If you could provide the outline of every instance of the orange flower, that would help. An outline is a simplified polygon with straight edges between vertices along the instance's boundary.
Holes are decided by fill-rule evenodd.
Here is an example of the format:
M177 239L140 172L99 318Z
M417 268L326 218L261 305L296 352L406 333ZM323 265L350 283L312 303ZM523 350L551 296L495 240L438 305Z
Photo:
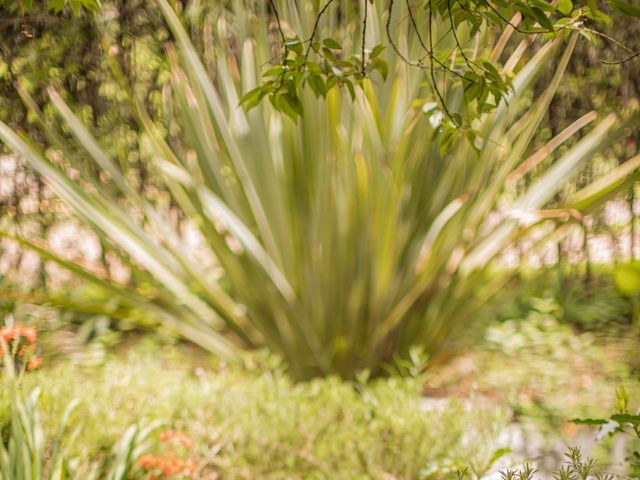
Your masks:
M169 454L155 455L147 454L140 457L138 465L144 469L149 470L160 470L164 476L168 477L168 476L176 474L187 474L194 475L197 471L197 466L192 461L188 460L182 459L173 454Z
M26 326L22 325L20 331L20 335L27 340L30 344L34 344L36 342L37 338L37 328L34 326Z
M7 345L10 341L16 337L16 331L14 326L2 326L4 327L0 327L0 336L4 341Z
M19 356L23 356L27 354L31 354L35 353L35 345L31 344L32 345L22 345L20 349L18 350L17 355Z
M160 438L161 442L174 442L179 443L186 449L190 449L193 443L192 439L189 435L184 432L169 430L165 430L160 433Z
M0 335L7 344L12 340L22 337L29 343L34 344L37 339L37 331L36 327L32 326L28 326L18 323L14 325L0 327Z
M40 367L43 363L44 361L42 357L34 357L30 358L27 364L27 370L29 370L30 371Z

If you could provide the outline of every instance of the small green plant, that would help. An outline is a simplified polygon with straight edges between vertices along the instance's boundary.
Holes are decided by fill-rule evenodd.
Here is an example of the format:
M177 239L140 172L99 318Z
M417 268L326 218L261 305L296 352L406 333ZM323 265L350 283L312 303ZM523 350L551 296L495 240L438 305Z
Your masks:
M485 306L486 314L491 320L497 318L501 320L525 317L531 309L537 309L536 300L543 298L554 299L558 306L556 315L559 321L575 326L582 330L605 332L612 328L620 329L631 323L632 309L630 298L622 293L614 281L614 270L612 266L600 265L590 271L589 277L585 276L583 264L574 265L557 265L553 268L530 269L522 268L518 275L512 279L495 299Z
M608 331L590 331L578 330L571 324L567 324L564 309L553 297L531 297L526 300L527 312L516 312L506 320L488 325L484 340L467 355L473 359L476 374L454 373L438 383L434 381L434 387L458 390L458 385L465 385L465 379L471 379L474 390L496 399L512 407L520 423L550 438L562 437L565 442L576 434L577 428L566 420L572 417L601 415L617 385L627 384L629 391L635 392L640 385L634 371L638 346L634 336L621 326L620 334L610 326Z
M111 457L106 461L107 471L105 478L107 480L126 480L131 478L132 473L138 469L139 460L151 446L151 434L157 430L162 423L159 421L155 421L144 427L138 424L134 424L128 428L115 445Z
M554 480L612 480L614 477L610 474L602 473L597 467L596 462L592 459L584 459L580 447L569 447L565 454L565 460L562 465L553 475ZM534 480L535 476L538 471L533 465L526 463L522 467L513 469L506 469L500 472L501 480Z
M72 416L80 402L75 398L68 403L60 418L56 418L57 432L49 431L45 428L39 408L41 389L37 387L26 394L23 383L24 368L17 370L4 340L0 336L0 343L4 348L4 366L0 383L2 390L1 400L7 399L9 412L8 425L0 424L0 480L63 480L74 477L74 466L78 462L69 454L81 430L81 425L77 423L73 425ZM109 480L128 480L130 472L137 468L136 461L149 447L149 435L160 426L160 422L153 422L145 428L135 424L128 428L116 444L111 455L107 458L103 465L97 465L83 477L87 480L102 478Z
M71 414L78 402L73 400L65 410L60 423L60 430L50 446L43 428L37 406L40 391L37 387L29 395L25 395L21 387L21 379L24 369L16 373L16 368L9 347L2 336L0 342L4 357L1 383L5 393L9 397L10 413L10 424L8 440L5 445L4 439L0 437L0 480L62 480L66 478L69 472L68 459L60 439L67 426ZM12 339L16 341L15 335Z
M8 444L0 443L0 480L37 480L41 479L60 480L67 478L69 471L68 461L58 435L51 448L47 448L47 442L37 409L37 404L40 393L36 388L27 398L12 381L3 387L10 388L11 424ZM77 403L71 403L63 416L61 431L65 428L70 414Z
M628 474L634 478L640 478L640 442L640 410L639 408L634 414L629 405L630 398L624 386L620 386L616 392L616 401L615 406L616 412L612 414L607 418L599 418L577 419L571 421L577 424L596 425L599 427L596 439L601 439L607 436L614 436L620 434L630 434L636 440L636 448L634 448L627 459L629 470Z

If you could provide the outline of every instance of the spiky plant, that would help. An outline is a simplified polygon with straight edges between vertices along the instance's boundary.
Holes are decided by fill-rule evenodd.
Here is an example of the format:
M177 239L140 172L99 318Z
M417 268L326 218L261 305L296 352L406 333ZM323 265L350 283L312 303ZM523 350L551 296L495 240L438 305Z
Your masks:
M624 183L640 164L637 156L598 185L578 194L575 202L554 207L553 215L542 213L560 187L625 126L613 116L602 119L517 197L504 195L507 179L530 158L531 142L560 81L576 41L576 35L543 42L529 60L524 57L530 41L526 39L507 60L504 74L513 73L511 93L493 110L482 114L473 125L479 136L472 143L463 136L445 140L429 70L410 66L388 51L389 79L364 80L353 101L347 91L336 86L321 100L305 89L300 103L304 114L295 122L264 101L248 112L238 107L239 97L257 85L259 66L272 56L265 19L239 15L234 40L239 47L239 78L235 78L224 55L219 58L213 82L177 15L166 0L157 0L175 39L176 52L170 49L173 94L187 151L173 150L136 98L131 98L152 160L177 205L199 230L208 249L225 272L221 281L200 265L164 216L129 184L126 177L55 91L50 98L68 129L127 199L127 207L114 201L100 183L89 194L29 141L0 123L0 138L46 180L62 199L106 241L119 247L139 283L138 289L114 283L56 255L37 242L22 237L19 241L158 319L188 339L217 354L235 357L238 344L268 347L284 356L294 377L301 379L335 373L347 378L367 367L375 372L416 345L432 357L447 353L454 340L469 333L475 309L502 285L504 274L486 275L495 257L542 218L570 213L569 207L586 209ZM387 24L386 11L378 4L368 17L368 42L380 43ZM531 100L531 90L537 75L558 57L556 72L543 94ZM304 31L312 29L314 14L306 9L288 10L282 2L281 11ZM398 46L418 55L420 46L415 37L399 26L394 33ZM534 158L537 162L589 121L571 126ZM462 88L454 82L446 86L446 104L462 103ZM454 40L482 46L484 38L472 39L462 26ZM454 42L444 25L433 24L438 38ZM391 24L395 25L403 13L396 8ZM500 55L505 43L501 41L491 54ZM142 221L129 214L134 209Z

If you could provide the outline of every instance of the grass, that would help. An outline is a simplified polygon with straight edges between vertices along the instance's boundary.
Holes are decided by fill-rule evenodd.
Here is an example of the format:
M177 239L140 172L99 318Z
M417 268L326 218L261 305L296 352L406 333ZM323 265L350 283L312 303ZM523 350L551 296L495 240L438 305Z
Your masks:
M101 363L82 363L83 355L49 356L44 368L24 376L25 393L40 388L39 408L45 432L58 432L64 410L73 399L79 399L63 440L71 458L72 478L88 478L89 472L113 459L112 452L131 426L159 425L151 435L146 455L166 455L168 446L159 440L162 429L185 432L194 441L190 449L170 447L198 469L191 478L278 478L396 479L441 478L457 466L471 465L476 474L498 467L491 465L495 452L504 447L514 448L513 454L501 460L500 467L551 451L558 459L561 450L581 439L593 439L592 428L567 423L570 418L602 416L611 410L617 385L625 384L632 398L639 398L640 384L631 354L638 349L631 335L599 336L592 332L578 333L561 320L562 310L550 299L530 299L533 308L523 317L492 325L484 341L450 366L418 375L420 364L403 366L408 378L390 377L364 383L364 373L354 382L331 377L304 383L291 382L283 362L265 352L245 356L242 364L226 364L195 348L172 343L157 334L138 336L123 333L124 343L108 350ZM5 441L9 432L9 395L6 388L0 391L0 423ZM589 453L607 464L613 443L605 442ZM53 354L56 332L44 329L40 338L45 350ZM536 445L531 448L514 443L513 428L519 429ZM139 470L126 478L149 478L150 473ZM77 438L70 439L77 427Z
M42 391L41 408L45 425L52 431L66 406L74 397L81 400L71 421L82 427L69 453L79 479L107 456L114 445L132 423L146 425L159 420L167 428L184 431L195 441L188 457L200 468L195 478L323 478L342 479L377 478L413 479L441 473L452 465L472 464L479 469L489 468L491 455L499 446L494 442L507 419L506 411L498 407L469 408L459 401L452 400L435 409L424 409L420 380L392 378L374 381L366 385L342 381L333 377L300 384L293 384L273 357L258 355L248 358L244 367L228 367L176 347L163 347L146 340L119 356L111 355L102 366L82 367L66 361L26 376L26 390L38 385ZM0 392L0 418L6 418L6 395Z

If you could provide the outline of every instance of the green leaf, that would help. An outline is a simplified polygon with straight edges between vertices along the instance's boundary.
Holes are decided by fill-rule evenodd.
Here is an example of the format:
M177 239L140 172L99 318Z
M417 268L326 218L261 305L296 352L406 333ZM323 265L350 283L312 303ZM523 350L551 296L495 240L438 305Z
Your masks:
M570 15L573 9L573 2L570 0L558 0L557 7L557 8L562 14L566 16Z
M594 425L604 425L608 423L608 420L604 419L594 419L588 418L586 419L574 419L570 420L570 422L575 424Z
M640 426L640 415L624 414L615 414L611 415L611 419L621 424L626 423L630 424L634 426Z
M82 5L86 10L90 12L95 11L98 7L98 0L81 0L82 4Z
M245 94L240 98L239 103L242 106L247 110L251 109L258 105L265 93L263 87L261 86L255 88L251 90Z
M545 13L537 7L533 7L531 10L534 14L535 18L542 27L546 30L554 31L553 25Z
M285 42L285 46L296 53L300 55L303 53L303 47L301 42L298 38L294 38L286 41Z
M265 77L271 77L280 75L283 72L284 68L282 65L278 65L270 68L264 72L262 76Z
M52 11L56 14L60 13L63 9L66 3L66 0L50 0L47 9L50 11Z
M326 92L325 89L325 85L322 76L318 75L310 75L307 80L312 90L317 97L324 96Z
M632 16L640 19L640 8L637 7L625 1L621 0L609 0L609 4L616 10L624 15Z
M334 39L330 38L326 38L328 39L324 39L322 43L327 47L334 50L338 50L342 49L342 48L341 44Z
M370 60L377 57L386 49L386 45L379 44L374 47L371 52L369 56Z
M278 96L277 104L280 110L287 114L292 120L297 121L298 116L302 115L302 106L298 98L290 93L286 93Z
M640 294L640 265L629 263L616 266L614 273L614 281L619 291L625 295L630 296L635 296Z
M355 100L355 89L353 84L354 83L349 80L346 80L344 83L346 86L349 92L352 101Z
M376 58L373 62L372 64L373 68L379 72L383 79L384 80L386 80L388 76L389 70L387 62L385 61L381 58Z
M80 14L82 6L81 0L69 0L69 4L74 15L78 16Z

